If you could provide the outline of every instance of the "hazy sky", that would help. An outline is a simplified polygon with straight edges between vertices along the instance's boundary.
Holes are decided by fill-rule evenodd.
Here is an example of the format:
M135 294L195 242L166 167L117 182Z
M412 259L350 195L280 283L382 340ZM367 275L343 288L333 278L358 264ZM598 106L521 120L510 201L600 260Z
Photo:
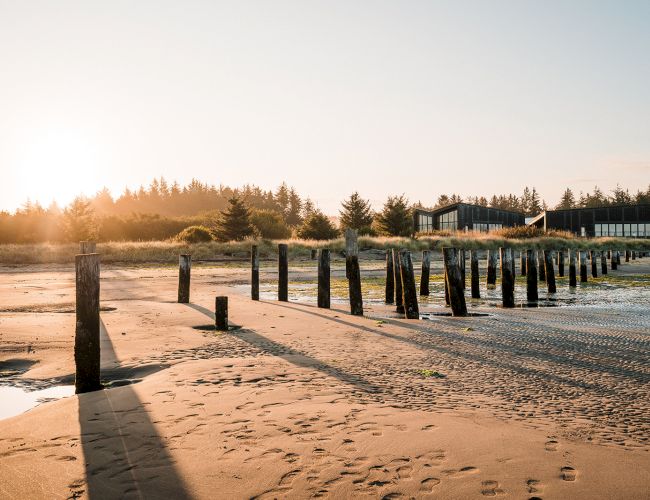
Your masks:
M356 189L378 207L389 194L403 194L431 205L441 192L480 195L522 191L525 185L535 186L549 203L555 203L566 185L576 190L611 189L618 183L635 191L650 184L650 1L377 1L131 1L0 1L0 209L13 210L29 197L46 205L54 198L64 205L80 192L93 193L105 185L116 194L159 176L185 183L194 177L209 183L237 186L248 182L272 189L284 179L330 214L337 212L340 200Z

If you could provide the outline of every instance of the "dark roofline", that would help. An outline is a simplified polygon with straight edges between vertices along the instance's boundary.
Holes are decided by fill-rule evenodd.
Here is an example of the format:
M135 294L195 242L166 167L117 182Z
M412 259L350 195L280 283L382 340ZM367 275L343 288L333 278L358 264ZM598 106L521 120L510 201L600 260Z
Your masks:
M481 208L486 208L491 210L495 210L519 215L526 215L522 212L508 210L500 208L479 205L462 202L459 202L451 204L433 210L429 210L418 208L414 209L417 211L422 212L429 214L434 215L441 213L450 209L456 208L459 206L465 206Z
M565 209L561 209L547 210L540 213L537 217L542 214L546 213L565 212L583 210L590 210L606 208L619 208L642 207L650 207L650 204L646 203L640 203L636 204L628 204L608 205L604 205L593 207L580 207Z

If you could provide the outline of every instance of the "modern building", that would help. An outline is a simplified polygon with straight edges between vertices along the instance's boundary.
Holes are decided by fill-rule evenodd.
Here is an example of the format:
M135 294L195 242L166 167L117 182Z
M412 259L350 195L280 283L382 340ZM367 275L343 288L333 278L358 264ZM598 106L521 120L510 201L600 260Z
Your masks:
M578 208L562 210L554 210L542 212L528 224L548 230L563 230L585 237L595 237L608 236L642 238L650 238L650 204L638 204L636 205L621 205L592 208Z
M506 227L521 226L525 225L525 217L522 213L463 203L456 203L431 211L416 209L414 213L414 226L416 232L430 232L436 230L469 231L488 232Z

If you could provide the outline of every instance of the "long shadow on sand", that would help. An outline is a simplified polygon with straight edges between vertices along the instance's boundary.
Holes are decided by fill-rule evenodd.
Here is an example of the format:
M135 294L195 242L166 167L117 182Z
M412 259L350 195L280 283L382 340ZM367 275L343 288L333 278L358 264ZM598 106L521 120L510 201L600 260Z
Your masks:
M85 465L87 494L90 499L137 498L165 498L182 499L191 498L184 482L176 468L174 462L142 403L131 385L124 386L78 395L79 408L78 412ZM117 359L109 336L102 322L101 327L102 359Z

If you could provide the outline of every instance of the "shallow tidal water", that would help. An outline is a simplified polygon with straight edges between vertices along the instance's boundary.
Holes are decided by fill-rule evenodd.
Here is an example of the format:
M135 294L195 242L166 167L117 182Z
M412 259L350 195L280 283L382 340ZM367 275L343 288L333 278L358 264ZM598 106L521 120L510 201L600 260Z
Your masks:
M33 391L28 390L22 387L8 386L0 386L0 419L8 418L25 412L43 403L65 397L73 396L75 390L73 385L61 385Z

